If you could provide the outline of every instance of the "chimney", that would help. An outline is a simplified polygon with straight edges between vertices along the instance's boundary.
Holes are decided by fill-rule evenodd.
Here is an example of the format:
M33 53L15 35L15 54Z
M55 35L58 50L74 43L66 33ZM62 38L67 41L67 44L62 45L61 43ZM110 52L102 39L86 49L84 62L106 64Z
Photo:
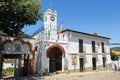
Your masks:
M97 33L95 31L94 36L97 36Z

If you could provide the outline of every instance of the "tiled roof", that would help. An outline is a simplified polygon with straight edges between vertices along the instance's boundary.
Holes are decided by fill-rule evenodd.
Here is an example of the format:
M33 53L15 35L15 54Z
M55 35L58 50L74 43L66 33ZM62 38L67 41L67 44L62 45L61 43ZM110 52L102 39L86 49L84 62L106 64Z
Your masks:
M92 36L97 37L108 39L111 39L107 37L106 37L93 34L91 34L87 33L74 30L66 29L62 31L63 33L67 31L72 32L70 31L77 33L88 35Z

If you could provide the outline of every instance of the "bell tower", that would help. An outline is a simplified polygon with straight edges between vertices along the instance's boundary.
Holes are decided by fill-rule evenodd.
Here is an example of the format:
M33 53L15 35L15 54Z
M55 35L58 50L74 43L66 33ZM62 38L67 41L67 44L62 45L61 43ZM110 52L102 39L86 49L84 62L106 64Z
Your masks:
M50 34L53 33L51 34L56 34L57 32L57 12L55 11L50 10L52 9L48 9L44 14L44 28L45 32L49 32L47 31L50 30Z

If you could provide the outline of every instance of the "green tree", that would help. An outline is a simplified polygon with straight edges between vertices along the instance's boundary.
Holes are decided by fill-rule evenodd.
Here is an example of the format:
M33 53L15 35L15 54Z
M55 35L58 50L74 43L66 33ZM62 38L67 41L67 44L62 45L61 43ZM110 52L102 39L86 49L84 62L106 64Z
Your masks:
M110 50L111 60L114 60L112 61L117 60L118 60L118 55L113 52L111 51L113 50Z
M38 20L42 20L42 13L40 12L41 6L41 0L0 0L0 30L9 35L10 35L14 36L13 35L17 36L18 34L25 25L34 25L37 21Z

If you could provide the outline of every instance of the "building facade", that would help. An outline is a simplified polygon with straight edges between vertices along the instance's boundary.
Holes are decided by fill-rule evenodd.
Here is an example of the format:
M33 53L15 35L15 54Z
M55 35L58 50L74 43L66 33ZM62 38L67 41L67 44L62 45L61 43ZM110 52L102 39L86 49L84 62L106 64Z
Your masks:
M110 38L97 35L97 33L91 34L81 32L67 29L58 34L57 29L57 12L50 9L48 9L44 14L44 30L42 30L37 34L33 37L36 38L37 51L36 58L36 69L35 67L36 72L37 72L42 75L46 70L49 72L53 72L60 71L64 72L66 69L72 71L81 71L94 70L98 70L106 68L108 68L108 66L111 62L109 44L109 40ZM62 25L61 26L62 28Z

